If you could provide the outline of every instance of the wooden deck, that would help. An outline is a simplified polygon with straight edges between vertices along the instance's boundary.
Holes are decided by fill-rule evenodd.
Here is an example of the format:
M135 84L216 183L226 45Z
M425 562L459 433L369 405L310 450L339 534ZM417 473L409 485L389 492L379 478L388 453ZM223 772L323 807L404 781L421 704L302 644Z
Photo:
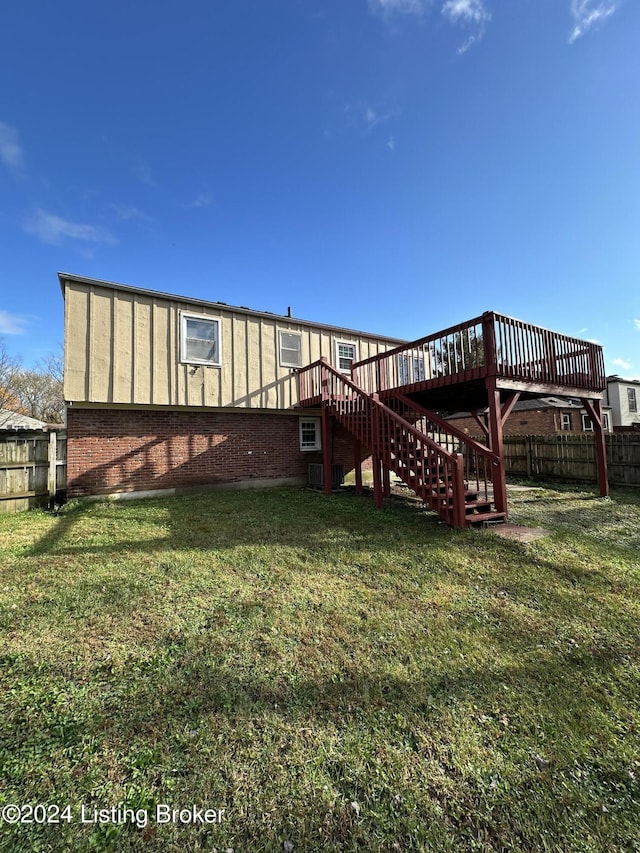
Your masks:
M594 399L600 399L606 386L602 348L597 344L571 337L492 312L487 312L481 316L354 364L352 374L354 382L368 393L378 393L383 401L401 393L440 411L472 410L487 406L487 379L493 379L496 388L505 393L517 391L524 397L555 395Z
M481 316L351 365L351 381L332 368L324 358L299 370L299 393L301 406L320 406L323 410L323 460L326 484L331 481L330 419L338 419L355 438L356 483L361 445L372 452L376 503L380 506L388 488L388 472L393 471L450 524L461 526L507 519L507 501L502 428L518 399L552 395L580 398L594 426L600 494L608 494L606 458L600 401L606 385L602 347L489 311ZM446 421L447 412L472 411L485 432L487 445L475 441Z

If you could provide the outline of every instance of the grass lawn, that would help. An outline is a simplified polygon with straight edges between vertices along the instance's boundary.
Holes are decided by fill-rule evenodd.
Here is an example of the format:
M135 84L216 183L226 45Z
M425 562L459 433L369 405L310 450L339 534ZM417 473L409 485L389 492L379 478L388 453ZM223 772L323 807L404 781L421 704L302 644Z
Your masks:
M289 490L216 493L159 500L69 505L58 517L37 512L0 516L0 804L51 804L48 812L34 810L32 823L0 825L0 851L336 851L640 851L640 493L618 491L609 502L588 491L535 489L511 494L512 521L549 528L553 535L528 544L501 539L491 532L453 531L401 499L376 512L370 498ZM224 810L219 823L194 823L192 807ZM157 822L157 806L186 810L175 822Z

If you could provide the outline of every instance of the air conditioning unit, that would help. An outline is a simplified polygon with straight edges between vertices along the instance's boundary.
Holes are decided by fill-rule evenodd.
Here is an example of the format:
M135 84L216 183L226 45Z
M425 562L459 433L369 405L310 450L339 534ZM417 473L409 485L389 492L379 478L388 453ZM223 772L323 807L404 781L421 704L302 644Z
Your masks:
M310 463L308 469L309 487L317 489L324 489L324 468L323 464L317 463ZM337 490L343 485L344 479L344 466L341 464L332 464L332 491Z

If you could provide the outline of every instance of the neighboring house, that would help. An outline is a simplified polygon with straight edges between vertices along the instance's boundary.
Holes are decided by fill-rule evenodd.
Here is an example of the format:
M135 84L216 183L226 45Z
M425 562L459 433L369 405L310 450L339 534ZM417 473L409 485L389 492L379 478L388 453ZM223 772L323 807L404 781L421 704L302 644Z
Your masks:
M536 399L519 401L513 408L511 415L503 427L504 435L545 435L571 433L593 433L593 424L586 411L579 401L551 396ZM470 436L481 437L484 431L475 418L468 413L457 413L446 419ZM602 414L604 431L608 433L612 432L612 413L610 407L604 405Z
M404 342L398 340L276 314L60 273L59 278L65 302L65 345L64 394L67 405L67 488L69 496L157 491L207 484L240 483L306 483L309 462L322 461L320 410L299 407L297 370L324 356L336 369L349 375L352 362L378 355ZM339 424L333 426L332 461L353 468L353 441Z
M622 378L616 375L606 377L607 386L605 394L605 402L611 408L614 430L621 430L640 429L640 381Z
M46 423L28 416L5 409L0 409L0 432L44 431L47 427Z

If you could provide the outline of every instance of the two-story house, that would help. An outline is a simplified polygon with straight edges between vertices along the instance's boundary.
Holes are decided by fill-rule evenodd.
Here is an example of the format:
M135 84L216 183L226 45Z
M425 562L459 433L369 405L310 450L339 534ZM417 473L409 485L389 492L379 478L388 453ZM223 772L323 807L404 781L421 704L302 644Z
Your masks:
M631 379L624 379L617 375L606 376L606 386L605 398L607 405L611 407L614 430L623 430L640 429L640 381Z
M594 427L601 494L608 492L601 397L605 386L602 347L492 312L410 342L292 318L291 313L279 315L61 273L59 277L65 301L65 398L67 402L67 478L69 495L136 494L224 484L304 483L310 462L321 468L323 488L330 492L335 468L354 471L356 490L362 490L362 460L370 457L376 506L389 494L392 471L448 523L457 526L494 523L508 518L503 442L504 425L519 403L556 395L577 398ZM463 410L474 412L479 423L486 410L486 443L479 443L444 419L446 413Z
M64 397L67 402L67 479L69 496L144 493L203 485L287 483L306 483L308 463L321 461L320 410L300 408L296 370L322 357L347 376L353 362L382 353L402 342L396 339L306 321L274 314L62 273L58 274L65 305ZM353 469L352 444L339 425L335 425L332 446L333 462Z

